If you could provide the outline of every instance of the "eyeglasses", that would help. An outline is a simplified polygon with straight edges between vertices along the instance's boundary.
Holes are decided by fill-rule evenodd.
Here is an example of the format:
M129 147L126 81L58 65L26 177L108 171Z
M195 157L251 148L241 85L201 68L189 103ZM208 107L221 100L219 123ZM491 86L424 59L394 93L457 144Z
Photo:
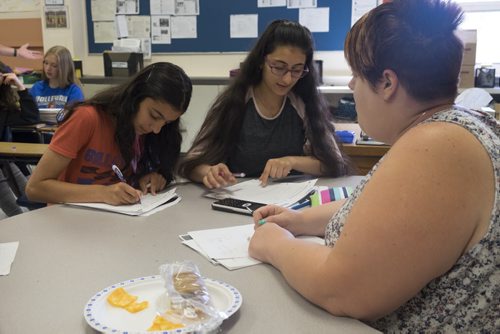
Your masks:
M287 65L283 64L275 64L271 63L267 58L266 60L266 64L268 65L270 69L273 74L279 77L283 77L284 76L289 72L291 73L292 78L297 79L303 78L305 76L309 73L309 69L305 65L301 68L295 68L289 69Z

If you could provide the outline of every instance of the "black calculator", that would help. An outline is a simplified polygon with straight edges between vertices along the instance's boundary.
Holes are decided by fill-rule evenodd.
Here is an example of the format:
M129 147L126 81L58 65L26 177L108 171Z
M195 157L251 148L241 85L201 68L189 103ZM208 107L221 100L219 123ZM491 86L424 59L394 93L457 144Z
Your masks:
M231 198L227 198L219 200L212 202L212 209L217 210L236 213L248 215L252 215L254 211L261 207L265 206L266 204L237 199Z

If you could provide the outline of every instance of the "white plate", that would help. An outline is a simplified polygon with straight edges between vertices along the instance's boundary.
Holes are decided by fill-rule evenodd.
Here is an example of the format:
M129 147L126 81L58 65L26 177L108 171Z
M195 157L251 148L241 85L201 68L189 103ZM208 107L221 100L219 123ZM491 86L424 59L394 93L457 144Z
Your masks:
M152 276L137 278L115 284L106 288L99 292L90 299L85 306L84 311L84 316L88 324L96 330L107 333L153 333L146 330L151 326L156 315L156 299L165 291L163 279L158 275ZM239 291L232 286L226 283L208 278L204 278L204 280L214 306L217 310L225 313L228 317L235 313L240 307L242 303L242 297ZM115 307L109 304L106 299L110 292L119 287L126 288L127 292L138 297L137 302L148 300L149 304L147 308L137 313L131 313L121 308ZM183 333L190 328L187 328L168 331L160 331L163 333Z

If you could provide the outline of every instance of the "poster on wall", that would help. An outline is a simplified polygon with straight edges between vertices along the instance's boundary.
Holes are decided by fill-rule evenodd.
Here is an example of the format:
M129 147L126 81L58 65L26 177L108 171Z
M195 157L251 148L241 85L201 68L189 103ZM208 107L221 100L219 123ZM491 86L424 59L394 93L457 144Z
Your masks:
M22 12L39 11L41 7L40 0L0 0L0 13L18 12Z
M69 27L67 6L51 6L49 7L45 7L44 11L45 17L45 24L46 28L67 28Z

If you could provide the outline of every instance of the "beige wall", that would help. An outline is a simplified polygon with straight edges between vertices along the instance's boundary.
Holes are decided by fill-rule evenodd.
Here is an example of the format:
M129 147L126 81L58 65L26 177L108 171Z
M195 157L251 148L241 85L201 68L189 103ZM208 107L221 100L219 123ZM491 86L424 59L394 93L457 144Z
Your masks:
M69 29L43 29L44 48L47 49L54 45L64 45L71 51L74 57L83 60L83 73L89 75L104 75L102 56L88 53L85 6L85 0L65 0L64 4L68 7L69 17ZM145 65L153 62L164 61L173 62L184 68L189 75L195 77L226 77L231 69L236 68L241 61L245 57L245 53L223 54L179 54L168 54L154 55L151 60L146 60ZM341 51L332 52L316 52L316 59L323 60L323 73L326 83L332 82L336 76L349 76L350 72ZM0 18L25 17L42 17L43 23L43 6L39 12L11 13L0 13ZM341 83L333 82L339 84L343 84L346 78L342 78Z

